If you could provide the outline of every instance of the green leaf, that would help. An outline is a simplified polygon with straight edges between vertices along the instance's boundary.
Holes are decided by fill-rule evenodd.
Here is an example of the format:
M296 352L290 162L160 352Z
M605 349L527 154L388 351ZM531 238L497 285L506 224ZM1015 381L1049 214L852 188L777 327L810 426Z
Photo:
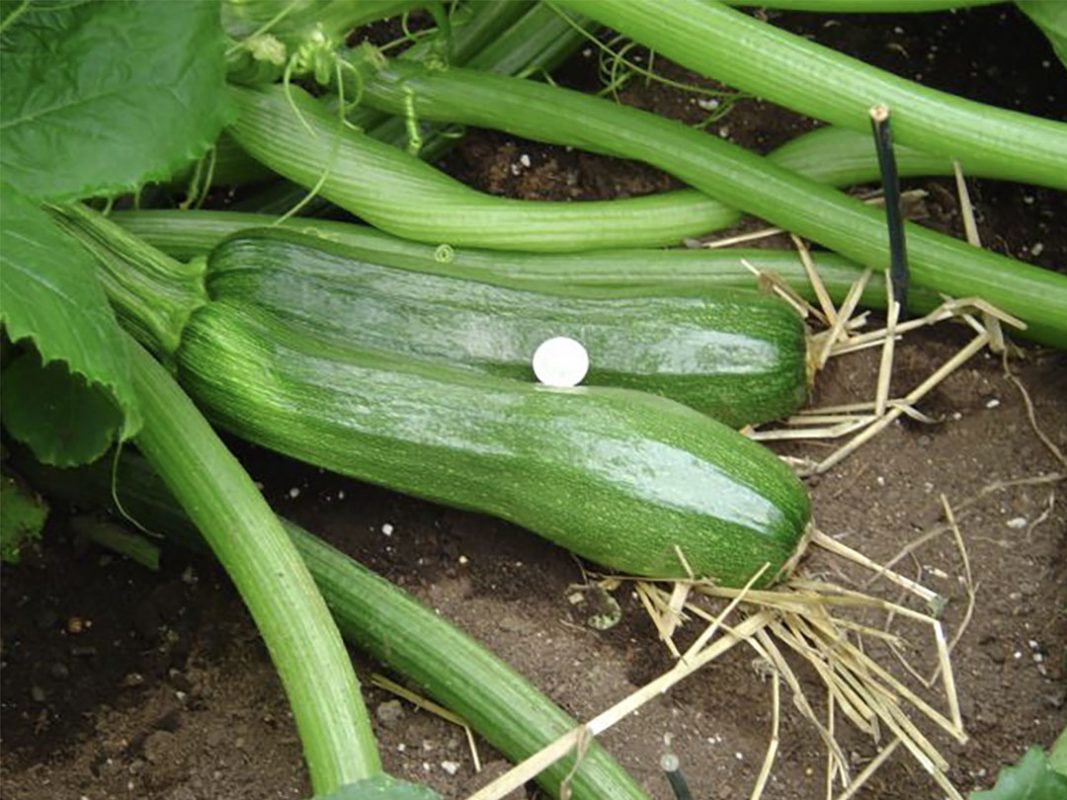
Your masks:
M344 786L328 795L317 795L311 800L439 800L439 795L426 786L398 780L386 774L380 774L372 778Z
M1016 766L1003 767L992 790L972 792L969 796L970 800L1063 800L1067 795L1067 778L1053 769L1043 750L1038 747L1030 747Z
M18 563L20 548L25 541L39 538L48 514L49 508L43 499L10 475L4 474L0 476L0 560L9 563Z
M224 44L218 1L157 2L118 0L109 2L34 2L4 20L0 43L0 165L6 180L31 198L63 201L132 191L149 181L164 180L209 149L230 115L225 90Z
M1017 0L1016 4L1042 31L1048 39L1060 61L1067 67L1067 5L1060 0Z
M1049 754L1049 762L1052 768L1061 774L1067 776L1067 728L1064 728L1054 744Z
M12 342L30 339L40 355L40 361L25 355L5 370L2 406L4 424L13 437L30 445L40 460L59 466L81 464L101 454L114 437L129 438L140 428L140 414L132 383L126 343L95 275L95 263L90 255L55 225L48 215L5 184L0 187L0 321ZM69 415L58 421L42 419L44 410L69 408ZM73 433L71 425L89 425L94 429ZM42 396L45 391L55 392L55 396Z
M60 466L73 466L92 462L101 456L121 433L122 415L105 394L87 384L80 376L71 374L60 361L42 366L35 354L26 353L3 372L4 391L0 400L5 427L12 436L28 445L43 463Z

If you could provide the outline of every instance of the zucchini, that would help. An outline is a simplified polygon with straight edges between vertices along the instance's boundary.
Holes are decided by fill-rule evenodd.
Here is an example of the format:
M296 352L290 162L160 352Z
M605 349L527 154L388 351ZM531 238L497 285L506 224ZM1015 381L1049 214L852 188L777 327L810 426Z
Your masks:
M193 312L175 358L180 381L213 420L238 436L331 471L457 507L484 512L521 525L594 562L625 573L667 578L687 577L679 550L695 574L728 586L742 586L767 563L761 586L790 570L810 519L810 504L804 486L774 454L721 423L671 400L623 389L592 387L561 390L481 374L473 369L419 361L313 338L288 328L250 304L220 298Z
M491 375L531 381L530 359L539 344L552 336L568 336L582 343L589 353L591 368L585 383L635 389L665 396L690 406L735 427L787 416L804 403L808 392L807 337L804 323L792 307L775 297L751 291L722 289L713 293L695 286L653 288L571 287L560 293L495 285L478 280L438 274L412 267L410 259L376 258L374 264L352 248L289 231L262 230L231 236L210 255L207 279L209 296L251 303L317 340L339 342L411 358L466 365ZM431 270L442 265L430 261L420 267Z

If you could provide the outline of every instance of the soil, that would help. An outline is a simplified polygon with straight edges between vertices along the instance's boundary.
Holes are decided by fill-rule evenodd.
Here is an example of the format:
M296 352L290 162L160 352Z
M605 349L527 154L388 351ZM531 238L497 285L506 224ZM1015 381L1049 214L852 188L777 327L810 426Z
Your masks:
M222 572L209 561L168 547L158 574L70 537L59 508L42 543L16 568L2 568L2 785L4 798L192 800L307 797L310 790L285 698L254 628ZM955 676L969 741L965 746L932 734L951 764L950 778L962 791L990 785L997 769L1034 743L1047 747L1067 722L1067 528L1061 463L1035 433L1021 392L995 356L977 355L920 405L936 422L895 424L836 468L809 483L820 529L885 562L941 519L941 495L957 509L977 590L974 614L954 652ZM587 720L673 664L647 616L627 587L616 592L623 620L609 631L590 629L568 601L569 587L584 580L579 563L563 551L503 522L426 503L343 479L234 442L237 451L273 506L400 585L503 657L573 715ZM973 98L1051 117L1067 108L1064 73L1045 42L1012 6L927 15L835 18L773 13L772 21L902 75ZM601 740L655 799L671 796L658 763L669 743L697 797L748 797L766 749L770 730L770 689L753 666L752 654L739 647L606 733ZM448 171L489 192L535 198L615 197L663 190L675 182L645 167L474 130L444 162ZM462 731L375 688L365 688L387 770L431 785L446 798L462 798L506 767L484 742L478 746L485 769L476 775ZM1044 266L1067 265L1064 195L1031 187L971 181L981 235L993 248ZM779 754L764 797L791 800L823 796L825 756L816 734L784 698ZM1067 451L1067 355L1028 348L1011 365L1032 401L1034 419L1055 446ZM934 538L897 566L948 597L944 620L951 638L964 616L963 564L951 535ZM813 123L756 100L743 100L711 130L763 152ZM895 381L906 390L968 340L959 327L941 326L909 337L899 351ZM877 353L835 358L819 378L815 405L870 398L878 365ZM878 799L943 797L913 760L898 751L857 796ZM636 80L621 99L692 123L705 115L689 95ZM961 235L953 184L940 179L909 182L928 191L925 223ZM842 744L858 769L877 751L873 744L838 721ZM593 59L579 54L559 74L565 84L593 89ZM861 577L828 556L814 554L803 569L841 581ZM915 634L908 656L924 669L932 667L930 638ZM817 458L827 447L810 443L777 450ZM384 668L353 653L361 678ZM659 59L656 66L675 79L696 79ZM898 591L876 582L869 590L894 600ZM819 699L812 674L800 670L812 698Z

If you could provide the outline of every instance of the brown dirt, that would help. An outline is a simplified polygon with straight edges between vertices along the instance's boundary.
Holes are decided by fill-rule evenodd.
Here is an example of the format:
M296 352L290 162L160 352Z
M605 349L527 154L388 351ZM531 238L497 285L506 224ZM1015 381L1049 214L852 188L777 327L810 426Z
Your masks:
M160 574L72 541L58 514L42 547L17 568L2 570L2 795L13 800L33 798L184 800L305 797L309 792L291 719L263 647L238 600L215 565L168 547ZM995 359L980 354L921 405L937 425L896 424L849 460L810 484L819 527L877 559L888 559L939 519L941 493L957 507L976 497L960 518L978 588L976 614L953 656L969 742L964 746L935 737L953 765L951 777L962 790L990 784L990 774L1032 742L1047 746L1067 722L1067 523L1061 482L996 485L1065 471L1031 430L1021 396ZM278 512L295 519L402 586L509 661L570 713L588 719L672 664L639 604L625 589L615 593L624 611L621 625L602 633L582 626L567 600L568 586L582 579L578 564L567 553L503 522L446 509L336 477L241 445L236 449ZM778 21L885 67L973 97L1052 116L1064 103L1064 75L1042 41L1011 7L918 17L864 18L827 27L823 19L785 14ZM696 795L715 798L747 797L768 741L769 689L753 668L750 653L737 649L610 731L602 741L656 799L669 797L658 763L668 736ZM477 132L446 163L451 171L490 191L525 197L608 197L659 190L673 183L652 169ZM487 779L474 774L461 732L404 704L398 717L387 693L366 689L386 766L397 775L426 781L447 798L462 797ZM983 237L1000 250L1046 266L1067 264L1067 236L1050 221L1067 218L1064 196L1032 188L974 182ZM785 701L780 755L765 797L792 800L822 796L824 756L813 733ZM1033 399L1037 420L1061 450L1067 449L1067 355L1031 350L1013 366ZM961 562L950 537L940 537L900 565L951 598L944 618L951 633L962 616ZM745 100L720 124L741 144L768 149L809 124L764 104ZM942 328L911 337L898 356L898 382L909 386L966 341L958 330ZM869 397L878 363L869 353L832 362L819 379L817 403ZM859 796L879 800L941 796L913 762L898 753ZM675 92L635 86L626 99L693 122L693 105ZM932 223L958 234L958 209L945 181L919 181L931 191ZM873 754L871 742L845 732L841 741L858 765ZM565 81L580 85L590 72L579 57L563 71ZM912 658L929 664L927 640L915 638ZM806 568L832 574L840 565L815 557ZM504 766L484 744L481 757L493 774ZM381 668L355 656L361 676ZM808 444L790 450L818 456L824 448ZM531 167L512 170L523 152L531 156Z

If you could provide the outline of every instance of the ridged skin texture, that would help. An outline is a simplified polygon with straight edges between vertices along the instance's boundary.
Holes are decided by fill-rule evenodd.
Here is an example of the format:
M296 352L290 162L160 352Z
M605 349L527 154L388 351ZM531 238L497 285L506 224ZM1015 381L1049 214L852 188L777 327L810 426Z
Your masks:
M195 312L178 355L179 376L184 386L217 423L246 439L332 471L453 506L485 512L521 525L595 562L623 573L664 577L686 577L676 546L696 574L729 586L741 586L767 562L772 577L796 550L810 518L806 489L774 454L711 418L675 402L644 393L600 387L560 390L315 340L285 329L254 307L220 299Z
M279 231L250 233L229 239L212 253L208 282L210 296L252 303L313 338L425 360L467 365L486 373L526 381L533 380L530 361L539 343L555 336L571 336L588 349L591 367L585 383L636 389L672 398L736 427L787 416L803 404L807 394L807 335L802 319L786 302L756 292L669 287L662 289L574 289L563 295L498 286L474 280L371 263L347 248L297 234Z

